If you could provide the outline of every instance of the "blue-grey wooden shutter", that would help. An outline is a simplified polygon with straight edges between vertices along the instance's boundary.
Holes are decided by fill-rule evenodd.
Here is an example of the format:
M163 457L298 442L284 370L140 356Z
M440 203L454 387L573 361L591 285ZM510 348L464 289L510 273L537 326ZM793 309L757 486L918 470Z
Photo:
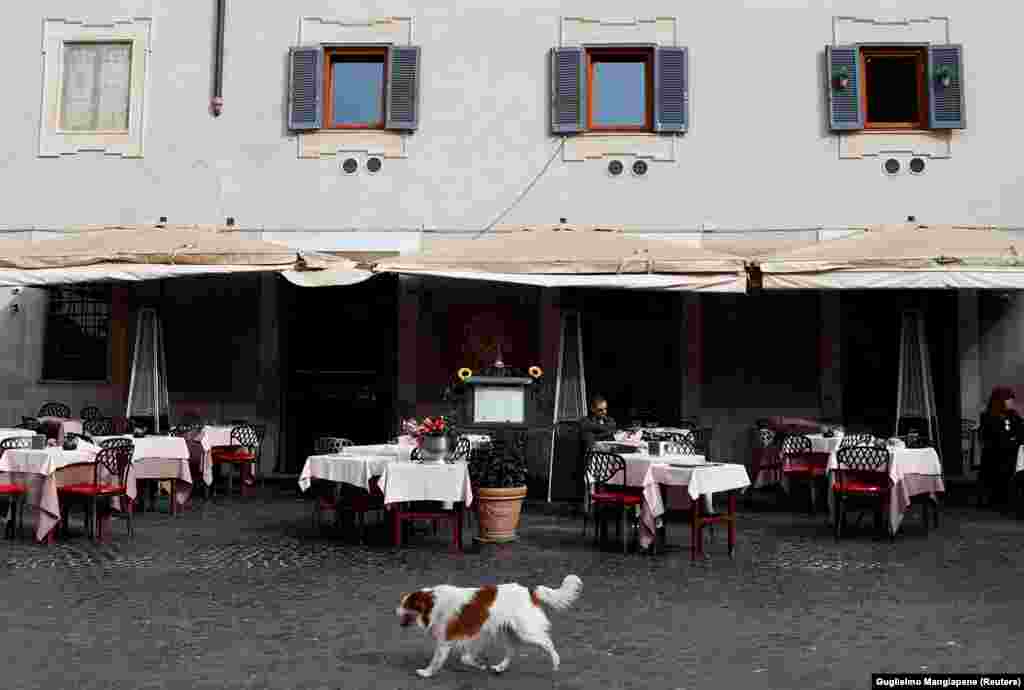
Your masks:
M386 104L386 129L411 131L417 129L419 117L420 46L391 46L388 51L388 67L389 71Z
M322 70L323 50L319 45L308 47L295 47L290 50L290 85L288 117L288 125L290 130L313 130L321 128L322 111L323 69Z
M929 112L929 126L934 129L965 128L965 96L964 91L962 45L949 45L931 45L928 50ZM944 74L949 76L949 86L944 86L941 81Z
M654 71L654 128L655 132L678 133L687 131L689 115L688 82L688 50L684 47L658 47L655 52Z
M583 48L571 47L569 48L554 48L551 52L551 68L552 102L551 106L552 132L556 134L571 134L586 131L586 85L585 52Z
M863 129L865 119L861 96L862 88L861 72L858 46L853 45L845 46L827 46L828 92L829 125L831 130L852 130ZM837 82L842 74L848 81L846 89L840 89Z

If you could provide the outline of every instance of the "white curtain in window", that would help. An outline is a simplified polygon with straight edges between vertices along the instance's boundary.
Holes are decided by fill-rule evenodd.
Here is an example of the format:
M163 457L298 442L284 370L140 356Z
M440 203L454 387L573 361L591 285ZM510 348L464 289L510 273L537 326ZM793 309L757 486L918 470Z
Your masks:
M131 45L126 43L77 43L64 45L64 70L61 115L61 127L67 131L123 131L128 129Z

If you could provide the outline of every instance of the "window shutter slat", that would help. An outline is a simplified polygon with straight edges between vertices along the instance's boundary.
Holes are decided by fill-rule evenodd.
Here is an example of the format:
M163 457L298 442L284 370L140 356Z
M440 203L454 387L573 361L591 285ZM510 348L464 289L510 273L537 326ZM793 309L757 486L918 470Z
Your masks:
M859 48L855 45L847 46L830 46L826 47L828 74L828 83L829 125L831 130L857 130L864 128L864 115L861 96L862 79L859 56ZM842 78L846 80L846 88L840 88L839 82Z
M688 49L684 47L660 47L656 49L654 66L655 98L654 128L656 132L673 133L687 132L689 115L688 82Z
M931 45L928 52L929 126L934 129L957 129L965 127L965 99L963 77L962 45ZM948 79L948 86L943 83L944 77Z
M290 97L288 121L289 129L299 131L320 129L322 116L322 106L323 72L322 68L323 52L320 46L298 47L290 49Z
M556 134L567 134L580 133L585 130L586 98L584 49L576 47L569 48L555 48L551 50L552 122L552 132Z
M419 117L419 100L420 46L391 46L388 52L389 73L387 90L386 119L386 129L410 131L417 129Z

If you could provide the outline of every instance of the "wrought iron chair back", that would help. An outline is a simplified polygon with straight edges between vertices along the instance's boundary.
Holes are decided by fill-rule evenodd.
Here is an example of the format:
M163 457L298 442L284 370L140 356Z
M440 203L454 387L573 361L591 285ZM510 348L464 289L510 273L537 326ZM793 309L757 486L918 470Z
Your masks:
M241 424L233 428L230 436L232 445L248 448L251 452L255 452L259 445L259 437L254 427L248 424Z
M113 419L106 417L99 417L83 421L83 431L91 436L105 436L114 434L114 428Z
M351 440L339 437L318 437L315 443L315 453L321 455L326 455L339 454L343 452L345 448L354 445Z
M31 449L32 445L32 437L10 437L0 441L0 457L7 449Z
M168 436L173 436L185 438L191 438L197 435L202 431L203 425L199 423L189 423L185 424L180 424L171 428L168 432Z
M699 443L695 436L696 429L692 434L674 433L668 434L667 447L668 452L672 454L685 455L699 455Z
M626 479L626 463L623 457L618 454L595 450L587 452L585 467L585 476L592 487L598 489L602 488L615 478L621 475L621 482L624 486Z
M469 438L464 437L460 437L453 448L448 454L445 459L447 463L469 462L472 451L472 444Z
M844 435L840 443L840 448L845 448L855 446L868 446L873 445L875 438L871 433L852 433Z
M65 404L57 402L48 402L42 405L38 413L37 417L47 417L70 418L71 414L71 407Z
M809 437L801 434L794 434L785 438L782 444L782 455L786 458L797 455L809 453L813 452L813 445Z
M89 443L93 443L93 439L87 434L83 433L81 434L73 432L66 432L64 439L65 442L83 440Z
M134 444L126 439L117 439L129 441L127 445L121 445L104 447L95 457L94 484L101 484L101 471L105 471L108 477L116 478L119 486L127 486L127 475L132 462L132 458L134 451Z
M837 465L835 475L841 492L847 481L852 479L869 482L887 488L891 458L891 454L887 448L864 445L857 445L839 449L837 453Z
M24 417L23 415L21 424L17 425L17 428L20 428L37 431L41 428L41 424L37 418L33 417Z
M134 443L130 438L111 438L101 441L100 445L101 449L105 449L129 447L134 448Z
M420 463L425 462L420 448L416 447L411 451L410 456L410 461L416 463Z
M100 408L96 406L85 406L80 412L80 419L85 421L97 418L102 416Z
M766 428L760 428L758 431L758 440L761 448L769 448L775 440L776 434L772 429Z

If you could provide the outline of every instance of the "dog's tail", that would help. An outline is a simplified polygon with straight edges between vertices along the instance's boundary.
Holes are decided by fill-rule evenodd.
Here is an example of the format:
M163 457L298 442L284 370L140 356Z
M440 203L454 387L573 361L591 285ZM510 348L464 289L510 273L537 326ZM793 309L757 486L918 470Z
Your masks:
M532 593L535 602L540 602L558 610L563 610L572 605L579 596L582 590L582 581L578 576L571 574L566 576L558 589L552 589L545 586L538 586Z

